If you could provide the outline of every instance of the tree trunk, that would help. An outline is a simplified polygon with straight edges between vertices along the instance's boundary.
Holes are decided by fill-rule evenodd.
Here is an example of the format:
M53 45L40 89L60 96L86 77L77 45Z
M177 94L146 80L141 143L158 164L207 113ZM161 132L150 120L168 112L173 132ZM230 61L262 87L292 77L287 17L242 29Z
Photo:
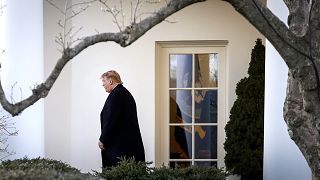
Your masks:
M294 78L290 71L288 79L287 94L284 109L284 118L288 126L288 132L291 138L297 145L300 150L304 156L311 169L314 176L318 179L320 179L320 158L319 129L317 121L320 117L315 115L320 111L313 108L320 105L317 97L317 91L315 90L309 92L305 92L301 86L298 80ZM307 97L310 97L313 96L314 100L312 101ZM310 100L314 104L309 104Z
M320 85L319 76L320 64L319 66L320 58L320 31L319 27L320 19L320 0L314 0L310 1L301 1L297 4L293 5L291 9L299 8L297 15L290 11L290 16L295 19L294 23L289 22L289 26L296 35L304 38L308 45L309 51L305 60L300 59L305 63L301 65L289 69L292 73L289 77L287 97L285 111L285 119L287 122L288 126L292 131L292 138L295 142L303 154L311 169L314 179L320 179L320 134L319 136L320 128ZM294 30L290 27L298 27L298 26L302 27ZM300 7L302 3L304 3L304 7ZM295 103L293 99L297 99ZM305 31L302 29L308 29Z
M320 179L320 139L319 135L320 129L320 73L320 0L284 0L289 10L288 27L280 20L265 6L258 0L227 0L230 4L252 24L268 39L277 50L287 65L290 71L288 80L287 91L287 96L285 101L284 114L284 118L288 126L288 130L289 134L301 151L305 158L310 168L315 179Z

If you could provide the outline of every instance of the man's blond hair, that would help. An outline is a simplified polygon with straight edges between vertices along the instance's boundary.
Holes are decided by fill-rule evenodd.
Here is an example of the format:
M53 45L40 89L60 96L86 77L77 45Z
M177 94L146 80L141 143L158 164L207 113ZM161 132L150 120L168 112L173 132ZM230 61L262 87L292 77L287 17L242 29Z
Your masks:
M121 84L123 84L123 82L122 82L119 74L114 70L109 70L111 71L108 71L102 74L101 77L101 78L105 77L109 79L111 78L114 82Z

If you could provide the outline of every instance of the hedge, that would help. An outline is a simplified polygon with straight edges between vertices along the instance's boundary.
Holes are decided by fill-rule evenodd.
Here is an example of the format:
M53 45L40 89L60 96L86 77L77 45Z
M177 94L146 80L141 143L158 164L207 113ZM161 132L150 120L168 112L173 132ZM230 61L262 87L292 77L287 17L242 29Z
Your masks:
M217 180L225 180L228 174L224 170L213 168L202 168L198 167L180 168L171 168L164 166L156 168L154 167L150 167L151 162L135 162L134 159L122 159L120 163L115 167L103 169L102 172L93 171L92 173L82 173L77 169L64 162L50 159L42 158L29 159L25 157L21 159L3 161L0 165L0 179L7 180L12 180L16 179L23 180L41 180L46 179L51 180L104 180L102 179L111 180L131 180L135 179L142 180L200 180L208 179Z

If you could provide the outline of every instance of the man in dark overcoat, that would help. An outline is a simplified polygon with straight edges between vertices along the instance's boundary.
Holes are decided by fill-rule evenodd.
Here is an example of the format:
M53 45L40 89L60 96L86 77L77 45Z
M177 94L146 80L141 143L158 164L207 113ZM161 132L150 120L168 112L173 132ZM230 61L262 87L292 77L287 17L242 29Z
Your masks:
M116 71L112 70L103 74L101 77L106 92L110 93L105 103L100 115L101 127L101 134L99 140L98 145L101 150L102 160L102 164L103 168L109 167L117 165L120 160L119 157L124 157L129 158L134 157L136 161L145 161L145 157L144 148L142 140L138 122L136 104L134 99L130 92L122 85L121 79L119 75Z

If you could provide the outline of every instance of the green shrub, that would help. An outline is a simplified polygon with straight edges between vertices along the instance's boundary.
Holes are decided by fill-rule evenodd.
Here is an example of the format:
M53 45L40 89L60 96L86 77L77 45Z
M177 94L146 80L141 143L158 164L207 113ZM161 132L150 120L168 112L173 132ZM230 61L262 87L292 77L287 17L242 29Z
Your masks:
M176 168L174 169L167 167L164 166L159 168L154 168L154 170L151 177L152 180L186 180L184 179L193 180L225 180L227 176L227 173L220 169L214 168L215 167L210 168L196 167L196 166L185 168Z
M180 168L175 168L173 169L165 166L157 168L153 168L149 167L150 163L142 162L135 162L134 159L122 159L118 166L113 167L105 169L100 173L95 171L95 175L109 180L115 180L119 179L128 180L132 180L136 179L143 180L200 180L208 179L213 180L225 180L227 175L224 171L214 168L202 168L198 167Z
M50 169L37 169L29 168L31 169L22 170L18 169L14 170L7 170L1 169L0 172L1 176L0 179L3 180L98 180L99 178L86 174L67 172L60 172L53 169L49 170Z
M137 162L132 158L124 159L126 158L121 158L121 159L120 163L116 166L109 168L104 169L101 173L94 171L95 175L109 180L115 180L120 179L124 180L135 179L149 179L152 168L147 167L149 166L147 165L151 163L143 162Z
M150 163L146 162L137 162L133 159L122 159L118 166L110 168L104 169L101 173L94 171L94 175L81 173L78 169L74 168L67 164L60 161L42 158L30 159L26 158L5 161L0 164L0 179L3 180L54 180L96 180L100 179L115 180L183 180L200 180L204 179L219 180L225 180L227 175L224 171L214 168L200 168L196 167L184 168L174 168L174 169L164 166L159 168L149 167Z
M46 179L65 180L93 180L99 178L92 176L88 174L83 174L77 169L67 164L60 161L42 158L29 159L25 157L25 158L13 160L7 160L2 162L0 166L0 172L1 176L0 179L7 180L11 179L28 180L41 180Z
M25 157L21 159L11 160L7 160L2 162L0 166L0 169L11 170L20 170L24 171L30 169L50 170L54 169L55 170L59 172L66 172L79 173L81 172L77 169L73 167L72 167L68 164L64 163L60 161L49 159L44 158L40 158L40 157L32 159L27 159L29 158Z

